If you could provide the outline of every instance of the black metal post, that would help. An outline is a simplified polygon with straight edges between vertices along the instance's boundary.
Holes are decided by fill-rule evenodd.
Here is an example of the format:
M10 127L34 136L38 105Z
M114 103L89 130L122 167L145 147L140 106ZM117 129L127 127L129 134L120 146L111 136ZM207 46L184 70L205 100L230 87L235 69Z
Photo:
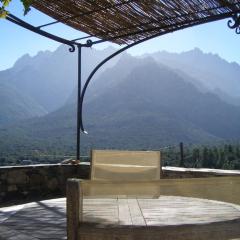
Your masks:
M184 167L184 155L183 144L184 143L180 142L180 167Z
M78 85L77 102L77 138L76 155L76 160L79 161L80 161L80 142L81 132L80 128L81 114L80 108L81 92L81 54L82 46L80 45L78 45Z

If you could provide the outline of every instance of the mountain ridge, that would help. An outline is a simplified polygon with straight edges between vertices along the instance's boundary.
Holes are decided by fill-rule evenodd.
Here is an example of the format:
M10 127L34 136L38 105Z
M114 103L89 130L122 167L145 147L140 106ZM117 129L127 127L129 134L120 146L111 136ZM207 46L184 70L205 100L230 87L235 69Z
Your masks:
M227 102L224 96L220 97L215 88L210 89L201 77L194 78L195 68L191 75L188 71L190 64L194 65L193 59L187 61L186 67L182 68L174 62L173 55L168 56L168 62L154 54L145 58L137 58L125 53L96 75L89 86L84 103L84 122L90 135L82 135L82 145L84 153L91 148L147 149L159 149L162 145L175 144L181 141L188 143L206 143L218 141L239 139L240 131L238 120L240 116L240 107L234 105ZM7 151L14 146L23 149L37 149L41 151L58 151L74 152L75 148L76 128L76 88L72 85L72 90L69 89L64 99L57 109L53 109L46 115L15 123L7 127L0 129L1 142L2 150ZM103 57L100 51L88 70ZM85 64L91 61L92 55L96 52L92 52L85 60ZM204 58L209 56L197 50L197 54ZM204 76L209 68L201 67ZM240 66L234 65L234 74ZM213 83L217 83L217 79L214 77ZM72 59L68 64L75 64ZM24 61L29 60L27 55ZM109 49L104 54L114 49ZM60 53L65 49L59 49ZM64 76L69 75L66 71ZM219 57L214 55L214 59ZM45 76L46 72L41 74Z
M202 93L187 79L182 77L170 68L158 63L152 58L138 60L133 64L134 58L125 56L120 62L111 69L105 70L96 80L108 87L105 92L100 92L94 97L87 99L84 105L84 118L89 135L83 135L82 144L84 151L93 147L97 148L142 149L156 149L163 145L177 143L181 141L192 143L204 143L239 137L240 129L236 130L239 125L237 120L240 116L240 108L231 105L223 102L220 98L211 93ZM69 149L73 149L75 145L76 129L76 102L74 103L69 103L60 109L44 117L31 120L16 126L25 138L29 138L31 142L45 141L45 145L50 145L59 148L62 143ZM126 71L125 78L123 75L118 76L120 80L116 82L112 81L118 79L111 73L121 73L123 68L129 66L130 72ZM226 114L234 119L230 121L225 119L220 119ZM11 127L13 133L15 129ZM122 66L125 62L126 66Z
M207 91L215 93L213 92L218 89L225 94L220 94L217 92L215 92L221 99L231 104L240 106L239 96L240 98L240 83L236 77L240 74L240 65L235 62L229 62L219 56L220 55L209 53L203 53L200 49L196 48L195 49L181 53L170 53L165 51L157 52L152 55L155 59L166 66L180 70L194 78L196 80L196 84L200 83L205 87Z

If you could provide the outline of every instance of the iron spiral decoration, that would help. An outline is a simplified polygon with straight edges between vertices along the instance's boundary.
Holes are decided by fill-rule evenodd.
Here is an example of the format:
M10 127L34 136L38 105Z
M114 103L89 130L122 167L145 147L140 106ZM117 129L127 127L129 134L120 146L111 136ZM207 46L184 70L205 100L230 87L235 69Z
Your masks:
M74 45L72 44L67 44L70 46L69 51L70 52L75 52L75 48L76 49Z
M86 47L91 47L93 44L92 39L91 41L90 39L86 41Z
M235 29L236 34L240 34L240 13L237 13L232 16L232 19L228 20L228 24L227 22L229 28L234 29Z

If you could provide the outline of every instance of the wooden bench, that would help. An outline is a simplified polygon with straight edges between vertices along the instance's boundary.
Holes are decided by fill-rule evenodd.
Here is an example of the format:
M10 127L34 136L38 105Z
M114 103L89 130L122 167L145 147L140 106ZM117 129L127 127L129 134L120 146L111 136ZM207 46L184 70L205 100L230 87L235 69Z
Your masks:
M207 240L205 239L217 240L240 239L240 177L235 177L223 177L183 179L166 179L147 181L115 181L83 180L72 179L68 180L67 189L67 228L68 240L168 240ZM146 196L160 190L160 198L146 198Z
M129 181L137 180L135 181L159 180L161 177L161 156L159 151L129 151L107 150L92 150L91 157L91 180Z
M73 179L68 181L67 188L67 231L69 240L173 240L203 240L207 239L218 240L225 240L240 237L240 206L235 204L240 204L240 177L203 178L185 179L161 179L161 169L160 152L154 151L138 151L92 150L91 180L82 180ZM219 202L211 200L224 201Z

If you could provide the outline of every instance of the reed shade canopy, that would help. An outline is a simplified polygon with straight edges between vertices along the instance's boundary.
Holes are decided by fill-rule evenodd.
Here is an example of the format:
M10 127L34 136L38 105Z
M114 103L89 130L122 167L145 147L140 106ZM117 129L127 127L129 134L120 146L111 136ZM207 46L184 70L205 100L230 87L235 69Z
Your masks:
M119 44L128 44L159 34L163 34L195 25L222 19L232 16L240 11L240 0L33 0L32 6L60 22L100 39L110 41Z

